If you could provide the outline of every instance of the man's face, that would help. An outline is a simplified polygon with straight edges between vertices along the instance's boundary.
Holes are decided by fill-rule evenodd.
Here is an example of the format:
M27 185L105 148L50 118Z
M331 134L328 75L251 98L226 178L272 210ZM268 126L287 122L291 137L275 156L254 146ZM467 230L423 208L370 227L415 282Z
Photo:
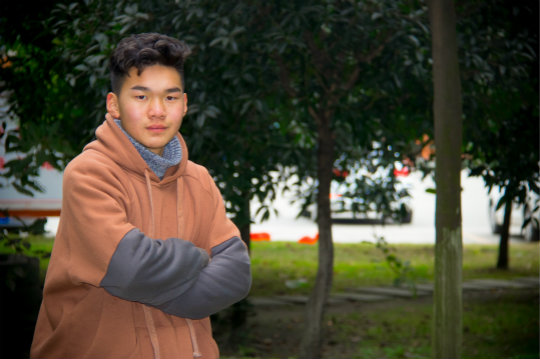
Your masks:
M112 92L107 95L107 111L115 118L120 119L122 126L132 137L151 151L162 156L164 147L178 132L187 109L187 97L183 90L180 75L174 68L158 65L146 67L138 76L136 67L129 70L129 75L125 80L118 96Z

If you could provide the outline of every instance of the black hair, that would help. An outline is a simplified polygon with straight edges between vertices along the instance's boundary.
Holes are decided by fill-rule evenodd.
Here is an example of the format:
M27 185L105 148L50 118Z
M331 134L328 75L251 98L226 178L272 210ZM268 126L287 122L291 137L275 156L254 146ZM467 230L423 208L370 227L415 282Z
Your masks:
M109 66L112 90L114 93L119 94L122 85L131 68L136 67L139 76L145 68L156 64L166 66L174 67L180 75L182 83L182 90L185 90L184 73L184 60L191 52L188 46L180 40L158 33L142 33L129 36L121 40L112 54L110 58Z

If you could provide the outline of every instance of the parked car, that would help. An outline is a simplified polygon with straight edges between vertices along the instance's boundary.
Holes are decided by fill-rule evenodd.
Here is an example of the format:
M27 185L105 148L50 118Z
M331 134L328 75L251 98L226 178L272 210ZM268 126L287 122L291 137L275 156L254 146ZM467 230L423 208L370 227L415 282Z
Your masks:
M14 186L5 178L0 178L0 229L15 229L26 228L37 225L44 226L46 222L47 217L58 217L60 214L62 198L62 177L63 173L46 164L40 168L38 180L37 181L43 192L35 192L33 196L28 195L18 192ZM1 165L2 161L0 155L0 173L4 170Z
M372 173L364 169L354 168L349 171L334 170L334 179L331 183L330 203L332 220L339 223L368 223L372 224L395 223L411 223L413 213L410 203L410 198L408 194L410 187L407 180L409 169L399 164L395 164L393 168L381 168ZM302 212L302 216L317 220L317 208L316 203L312 203Z
M38 186L42 191L36 191L31 195L24 194L18 191L13 185L9 178L0 176L0 230L23 229L29 229L38 231L40 227L44 226L47 217L54 217L59 216L61 208L62 196L62 171L56 170L49 162L44 162L40 167L38 176L36 180ZM0 174L5 175L8 170L6 168L6 163L16 158L24 157L24 153L12 152L6 152L6 146L7 136L12 130L16 132L19 125L17 121L10 117L7 113L8 105L5 97L5 93L0 93Z
M539 241L539 236L540 212L538 208L540 201L538 194L532 192L527 197L526 204L520 204L513 202L510 224L510 234L517 234L521 236L527 241ZM489 206L488 210L491 229L493 234L500 234L503 225L504 207L502 207L497 210L497 205L501 197L501 193L498 191L492 191L489 197Z

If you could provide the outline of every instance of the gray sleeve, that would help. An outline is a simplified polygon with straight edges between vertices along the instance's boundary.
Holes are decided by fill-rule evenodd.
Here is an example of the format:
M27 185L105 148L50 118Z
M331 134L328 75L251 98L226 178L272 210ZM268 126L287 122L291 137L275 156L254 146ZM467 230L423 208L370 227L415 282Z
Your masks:
M251 276L250 261L247 249L240 238L234 237L212 249L212 258L210 262L201 272L193 286L188 290L169 301L156 307L172 315L194 319L201 319L217 312L231 305L247 296L251 286Z
M188 241L176 238L170 238L166 240L158 240L147 237L137 229L133 229L125 235L119 244L109 263L107 271L100 284L109 293L120 298L132 301L136 301L155 306L169 301L188 290L196 282L201 270L210 262L207 252Z

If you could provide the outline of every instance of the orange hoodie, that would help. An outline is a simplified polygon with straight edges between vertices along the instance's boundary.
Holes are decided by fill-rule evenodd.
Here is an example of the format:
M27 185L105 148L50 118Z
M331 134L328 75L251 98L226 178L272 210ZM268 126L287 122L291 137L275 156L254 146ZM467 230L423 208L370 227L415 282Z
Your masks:
M182 137L178 135L183 154L179 165L168 168L162 181L155 175L120 128L111 120L107 120L96 131L96 138L65 169L63 183L63 201L60 221L45 282L43 298L31 350L31 358L218 358L219 352L213 337L209 316L247 296L251 283L250 265L246 247L240 239L238 230L226 215L222 197L207 170L188 160L186 147Z

